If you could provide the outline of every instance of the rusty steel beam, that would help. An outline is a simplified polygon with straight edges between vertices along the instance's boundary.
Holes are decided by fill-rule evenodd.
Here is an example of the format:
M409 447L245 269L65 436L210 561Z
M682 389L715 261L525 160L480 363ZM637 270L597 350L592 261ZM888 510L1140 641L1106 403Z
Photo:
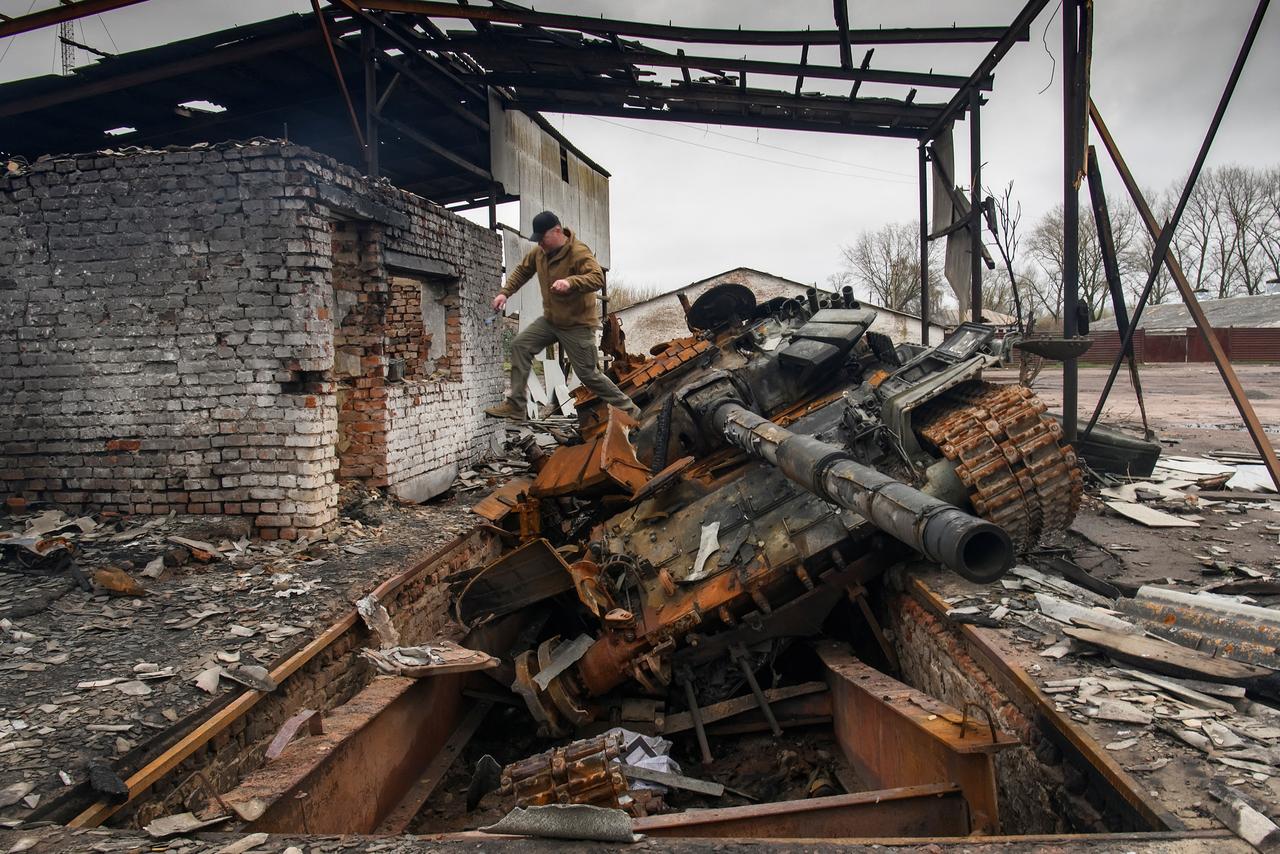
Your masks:
M406 832L409 826L439 786L495 704L493 700L482 699L476 703L457 725L448 739L433 756L420 777L408 790L400 801L379 823L376 829L377 834L399 835Z
M752 711L757 708L758 702L754 695L733 698L699 708L699 715L704 723L708 724L735 717ZM768 689L763 692L770 702L777 703L791 698L818 693L826 694L827 686L825 682L807 682L799 685ZM686 731L696 726L697 721L690 711L668 715L665 719L662 734L669 735Z
M1280 485L1280 461L1231 363L1195 295L1193 288L1172 251L1166 251L1163 260L1197 328L1200 332L1231 397L1239 412L1249 435L1276 484ZM1160 226L1094 103L1090 100L1089 113L1095 127L1122 179L1136 208L1153 239L1157 239L1161 231ZM1134 326L1129 330L1132 336L1138 319L1135 311Z
M699 837L772 839L793 838L815 839L961 837L968 835L969 823L965 801L958 787L947 785L924 785L850 794L718 809L710 809L633 819L634 832L659 837Z
M16 35L88 16L95 15L143 2L143 0L80 0L74 3L64 0L64 4L37 12L6 18L0 22L0 38Z
M325 17L318 0L311 0L312 8L320 31L324 40L335 76L346 106L351 124L360 149L365 152L366 160L368 157L369 147L366 142L366 138L362 131L356 112L334 45Z
M463 714L462 686L465 674L448 674L427 679L396 677L376 679L349 701L326 716L326 733L290 745L278 759L247 775L235 789L223 794L223 800L247 820L246 831L277 833L372 833L404 799L431 761L440 754Z
M995 833L1000 829L993 761L993 755L1019 743L1016 739L995 728L990 722L961 712L866 665L851 654L846 645L824 640L813 645L826 668L831 692L833 723L837 740L850 763L865 778L882 787L897 787L936 784L957 785L968 803L972 832Z
M1110 217L1095 149L1092 145L1088 145L1086 151L1086 171L1090 197L1098 239L1098 244L1111 297L1119 335L1123 338L1128 334L1129 322ZM1137 361L1131 345L1125 352L1130 378L1140 411L1144 437L1152 438Z
M909 583L909 596L960 636L965 649L1004 692L1016 707L1039 724L1040 730L1068 753L1072 753L1079 759L1078 766L1086 770L1094 786L1107 798L1124 805L1134 820L1134 829L1161 831L1185 829L1183 823L1147 794L1139 783L1098 743L1057 709L1052 698L1043 693L1027 673L1004 655L997 645L998 631L965 624L953 624L947 616L950 606L920 578L914 576Z
M1148 277L1134 308L1131 327L1123 337L1122 344L1110 371L1084 435L1086 440L1098 420L1117 376L1120 364L1125 352L1131 348L1133 336L1162 266L1161 259L1169 254L1176 230L1194 189L1203 166L1257 36L1269 4L1269 0L1259 0L1257 7L1202 142L1174 209L1156 238ZM1216 343L1211 328L1201 327L1201 331L1211 348ZM1080 106L1081 134L1088 125L1084 117L1087 107L1083 102ZM1068 440L1073 442L1074 434L1063 420ZM1273 471L1273 477L1280 486L1280 475Z
M1027 40L1030 24L1047 4L1048 0L1029 0L1025 6L963 85L944 108L941 114L921 137L921 141L933 141L947 125L961 115L969 102L969 91L977 86L979 82L989 76L1015 43Z
M441 18L575 30L597 34L653 38L667 41L759 45L835 45L841 43L842 35L839 30L757 30L701 28L666 25L565 14L547 13L505 5L485 7L424 0L355 0L362 8ZM849 30L848 39L851 44L897 44L989 42L1000 40L1008 33L1005 27L886 28ZM1025 27L1020 40L1030 39Z
M921 344L927 348L930 344L931 303L929 292L929 231L928 189L928 152L925 144L921 142L918 149L919 243L919 263L921 294Z
M1077 68L1080 57L1080 21L1084 0L1062 0L1062 44L1063 146L1063 239L1062 296L1063 336L1068 339L1077 337L1079 330L1079 204L1077 180L1081 166L1078 156L1084 129ZM1078 404L1078 357L1068 355L1063 361L1062 390L1062 424L1065 442L1074 443L1077 438Z
M195 753L206 746L269 695L246 688L226 705L216 709L207 718L169 747L126 778L129 794L125 800L115 803L99 800L69 821L68 826L75 828L97 827L139 797ZM352 608L336 622L271 668L270 676L279 685L349 632L366 631L356 609ZM482 529L477 528L459 536L422 561L378 586L371 594L385 604L407 585L448 562L455 552L474 547Z

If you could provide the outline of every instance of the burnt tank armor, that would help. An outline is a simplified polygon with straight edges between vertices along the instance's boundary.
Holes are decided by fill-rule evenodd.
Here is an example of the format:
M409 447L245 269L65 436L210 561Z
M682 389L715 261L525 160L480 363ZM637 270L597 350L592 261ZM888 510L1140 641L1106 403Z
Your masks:
M1034 547L1044 533L1069 526L1079 505L1083 484L1076 457L1043 403L1025 387L984 382L981 371L994 364L991 328L965 322L935 348L895 342L871 329L877 313L845 295L829 301L777 299L761 304L741 285L720 285L684 308L692 335L659 346L647 357L628 355L616 316L606 325L604 344L615 380L643 409L639 422L577 390L582 441L535 457L536 478L507 486L490 519L519 529L525 552L542 540L542 566L531 580L530 561L504 559L456 583L458 617L466 623L513 610L535 591L575 591L597 628L572 643L553 638L516 659L515 687L548 734L564 734L598 716L597 699L632 681L646 694L666 695L673 680L697 687L700 701L714 699L720 674L740 670L746 677L782 640L816 634L841 598L915 552L977 583L993 583L1011 567L1016 552Z

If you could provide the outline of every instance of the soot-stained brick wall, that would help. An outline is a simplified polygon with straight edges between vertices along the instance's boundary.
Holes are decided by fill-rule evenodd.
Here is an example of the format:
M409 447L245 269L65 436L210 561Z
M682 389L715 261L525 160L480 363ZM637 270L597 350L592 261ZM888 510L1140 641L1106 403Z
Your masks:
M408 498L425 498L449 467L488 448L493 430L481 408L501 395L499 335L483 323L502 271L500 242L493 233L387 184L368 181L334 161L296 145L269 143L51 158L0 180L0 416L0 476L5 494L127 512L229 513L250 516L265 536L293 537L336 517L338 475L357 477ZM445 373L405 377L386 343L404 330L388 329L392 276L422 279L449 305Z

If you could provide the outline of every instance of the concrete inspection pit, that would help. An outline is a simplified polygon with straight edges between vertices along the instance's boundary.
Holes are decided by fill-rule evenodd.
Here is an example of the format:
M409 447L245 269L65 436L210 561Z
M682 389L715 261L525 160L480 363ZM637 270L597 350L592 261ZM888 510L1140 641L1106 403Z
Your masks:
M564 793L617 773L620 757L573 755L573 747L618 725L633 733L666 736L683 776L658 799L665 804L629 820L634 833L667 839L898 841L1070 842L1123 838L1128 846L1226 833L1188 830L1144 795L1140 787L996 650L945 617L947 607L922 577L895 571L868 593L876 621L855 620L843 605L830 615L825 639L792 643L758 670L778 736L750 693L699 710L711 763L706 764L689 710L633 697L571 738L543 738L530 711L501 683L503 668L411 678L381 675L370 665L347 669L341 681L325 678L340 662L379 640L354 611L272 670L278 686L271 694L248 690L165 733L126 778L130 794L124 802L95 801L86 785L50 805L41 817L76 828L140 829L164 817L191 811L198 818L226 818L208 832L296 836L414 834L441 843L523 844L527 840L478 832L502 818L516 801L498 777L467 806L483 756L506 769L548 750L547 779L526 778L532 787ZM405 647L438 639L418 633L441 622L440 581L488 562L503 550L504 534L482 525L376 591ZM460 639L469 648L491 650L503 660L556 628L556 615L542 622L523 612L490 622Z

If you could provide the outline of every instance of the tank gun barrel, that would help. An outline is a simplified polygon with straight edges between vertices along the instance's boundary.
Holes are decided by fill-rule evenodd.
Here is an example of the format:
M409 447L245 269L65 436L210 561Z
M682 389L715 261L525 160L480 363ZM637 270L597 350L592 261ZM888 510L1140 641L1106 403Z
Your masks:
M777 467L790 480L833 503L857 513L873 525L966 578L981 583L993 582L1005 573L1013 563L1013 541L1002 528L852 459L845 449L806 435L796 434L728 399L716 406L711 415L711 425L733 445Z

